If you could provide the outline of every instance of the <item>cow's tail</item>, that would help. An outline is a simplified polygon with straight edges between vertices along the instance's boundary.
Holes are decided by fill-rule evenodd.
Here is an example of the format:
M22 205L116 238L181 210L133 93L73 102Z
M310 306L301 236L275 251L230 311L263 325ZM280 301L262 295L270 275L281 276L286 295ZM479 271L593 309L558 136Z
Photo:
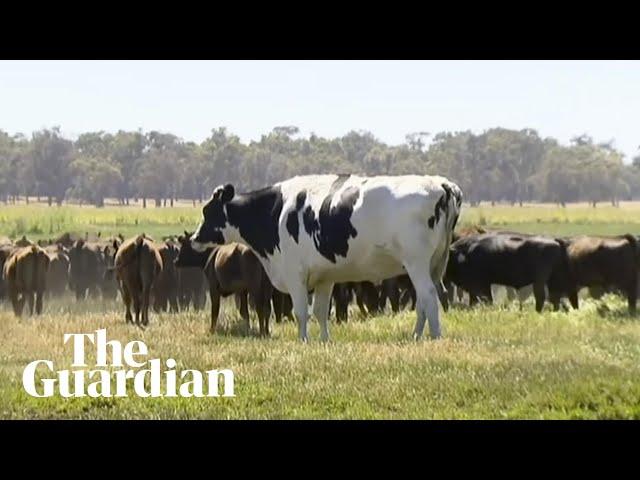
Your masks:
M450 244L455 229L461 213L463 195L459 187L455 184L451 183L442 185L448 195L447 216L447 231Z
M441 185L445 195L445 204L443 230L439 248L439 258L436 259L437 265L432 270L439 278L432 278L437 284L441 284L448 263L449 251L453 238L453 234L461 213L462 201L462 193L459 187L455 184L451 182L446 182ZM444 285L440 286L444 289Z

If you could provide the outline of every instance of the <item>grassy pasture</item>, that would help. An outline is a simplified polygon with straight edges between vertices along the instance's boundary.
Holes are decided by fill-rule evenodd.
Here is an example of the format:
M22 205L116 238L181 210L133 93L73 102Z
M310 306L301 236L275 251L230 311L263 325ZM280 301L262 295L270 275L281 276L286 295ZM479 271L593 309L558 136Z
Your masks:
M0 304L0 418L356 418L640 418L640 321L626 315L626 302L611 295L600 301L583 300L580 311L536 314L530 300L521 311L517 304L486 306L472 310L458 305L442 317L443 338L437 342L426 340L415 344L410 338L416 314L408 312L362 320L354 310L348 325L331 324L332 343L320 344L318 323L312 321L310 345L298 344L294 323L272 324L272 339L257 338L257 320L253 318L253 334L243 338L232 300L223 305L221 333L208 335L208 312L152 315L150 327L144 331L125 325L121 303L96 301L78 304L70 297L45 303L45 314L39 318L15 319L7 303ZM22 387L22 370L35 359L52 359L57 370L70 367L72 347L62 343L64 333L92 332L105 327L109 337L122 341L143 340L149 348L149 358L176 358L179 369L231 368L235 374L236 398L147 399L134 397L104 399L55 397L42 400L28 396ZM39 205L0 207L0 235L47 238L67 230L131 234L142 231L158 236L195 228L201 209L185 206L171 208L47 206ZM571 205L564 209L549 205L505 206L466 208L462 224L480 224L495 228L563 235L580 233L611 234L640 232L640 203L623 204L619 207Z

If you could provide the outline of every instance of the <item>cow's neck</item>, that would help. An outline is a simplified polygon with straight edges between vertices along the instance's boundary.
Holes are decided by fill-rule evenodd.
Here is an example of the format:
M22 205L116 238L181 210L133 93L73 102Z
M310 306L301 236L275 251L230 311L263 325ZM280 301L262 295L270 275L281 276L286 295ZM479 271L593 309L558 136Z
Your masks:
M279 249L279 219L282 209L283 202L280 187L269 187L258 191L238 195L226 205L227 227L224 232L225 241L242 243L247 246L262 259L266 259Z

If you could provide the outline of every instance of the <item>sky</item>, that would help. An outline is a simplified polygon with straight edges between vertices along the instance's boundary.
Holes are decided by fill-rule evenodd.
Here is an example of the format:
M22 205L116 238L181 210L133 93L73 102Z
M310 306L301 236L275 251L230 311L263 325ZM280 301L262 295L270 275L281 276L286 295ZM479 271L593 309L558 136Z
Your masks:
M615 139L615 146L624 153L626 162L639 153L640 129L636 128L640 111L640 61L477 61L0 61L0 129L10 133L29 133L41 128L59 126L64 134L72 138L85 131L154 130L174 133L185 140L199 142L205 139L213 128L223 126L246 142L269 132L276 126L296 125L304 136L312 132L325 137L341 136L352 130L367 130L389 145L403 143L406 133L472 130L475 134L497 126L514 129L533 128L543 137L553 136L566 145L573 136L588 132L597 142Z

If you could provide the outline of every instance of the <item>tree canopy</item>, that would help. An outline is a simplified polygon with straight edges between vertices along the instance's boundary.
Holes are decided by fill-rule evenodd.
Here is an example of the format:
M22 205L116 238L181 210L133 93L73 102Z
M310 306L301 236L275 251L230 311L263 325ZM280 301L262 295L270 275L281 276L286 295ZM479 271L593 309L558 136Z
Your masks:
M597 143L587 134L576 135L567 146L552 138L543 138L533 129L514 130L494 127L477 135L469 131L432 133L423 131L408 133L402 145L387 145L368 131L351 131L338 138L324 138L313 133L303 138L297 126L278 126L258 140L246 143L223 127L215 128L201 144L187 142L171 133L152 131L85 132L74 141L64 138L58 127L33 132L30 138L20 134L11 136L0 129L0 201L9 202L21 196L44 198L51 204L71 200L102 206L105 198L114 198L124 205L134 198L153 200L158 207L177 199L203 201L216 185L233 182L239 191L256 189L296 175L317 173L388 174L440 174L458 183L471 205L482 201L518 203L536 201L555 202L562 205L575 201L587 201L594 205L606 201L616 205L622 199L631 199L640 197L640 154L628 166L612 140Z

